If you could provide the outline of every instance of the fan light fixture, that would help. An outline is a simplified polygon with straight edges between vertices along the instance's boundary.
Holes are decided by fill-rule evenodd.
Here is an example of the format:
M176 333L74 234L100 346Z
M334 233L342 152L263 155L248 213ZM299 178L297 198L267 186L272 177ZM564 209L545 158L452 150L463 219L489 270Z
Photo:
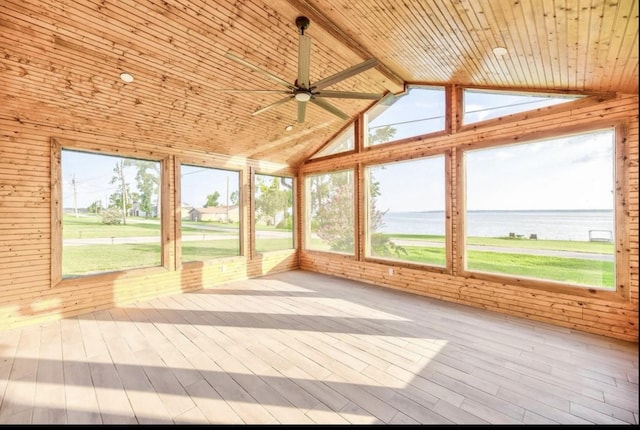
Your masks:
M297 92L294 97L295 97L296 100L300 102L306 102L310 100L311 98L311 94L307 92Z

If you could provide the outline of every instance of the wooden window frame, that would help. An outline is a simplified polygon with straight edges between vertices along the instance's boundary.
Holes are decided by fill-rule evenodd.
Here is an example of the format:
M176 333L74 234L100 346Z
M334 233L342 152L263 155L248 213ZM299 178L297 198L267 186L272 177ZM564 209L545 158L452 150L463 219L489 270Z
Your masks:
M215 165L199 158L183 157L176 157L175 164L174 180L175 184L175 229L176 233L175 246L175 252L176 270L183 268L185 266L206 265L227 259L236 259L242 257L246 257L247 250L245 244L244 236L248 229L253 230L250 221L246 227L246 221L244 215L244 189L246 170L242 168L232 167L220 167L220 165ZM205 260L199 260L182 262L182 242L181 213L182 199L181 168L183 165L236 172L239 178L238 190L239 194L238 199L239 223L239 254L235 256L227 256Z
M169 189L170 156L159 156L156 152L148 151L139 151L121 152L121 148L114 148L110 151L103 147L81 141L52 137L50 141L51 149L51 278L51 287L62 287L75 284L82 280L89 278L93 280L109 281L119 278L170 271L170 241L167 233L170 221L170 205L168 201ZM160 188L161 198L161 207L159 208L161 220L160 243L161 264L156 266L133 268L83 275L77 277L63 278L62 269L63 239L62 230L63 226L62 217L63 210L62 189L62 173L61 156L64 149L111 156L119 156L160 162L161 180Z
M458 153L456 170L457 196L458 208L457 215L458 245L457 267L459 276L497 283L515 285L562 294L587 297L594 297L614 301L628 301L630 281L629 268L629 218L625 215L628 205L627 198L628 194L625 163L628 158L627 140L629 127L625 121L598 121L587 125L570 125L549 130L528 133L517 141L522 143L592 132L609 128L614 130L614 223L615 233L614 262L615 290L607 290L600 288L532 278L490 273L471 271L465 268L466 235L459 233L465 231L466 201L464 151L511 145L512 141L504 142L504 139L484 142L466 146Z
M297 247L297 236L295 227L297 222L296 209L297 206L296 201L297 190L296 189L296 178L293 176L255 171L252 169L250 177L251 184L250 211L251 225L250 229L251 239L250 241L252 257L256 255L274 252L288 252L295 251ZM255 197L256 189L255 176L257 175L291 179L292 183L292 204L291 208L292 212L292 221L293 225L292 234L292 241L291 248L271 251L263 251L259 252L255 250L256 244L255 221L256 221L255 206Z
M351 259L358 259L361 247L361 241L358 226L358 222L360 210L360 201L359 192L361 180L361 169L357 166L341 167L335 170L331 170L308 173L303 176L301 208L304 214L301 227L302 231L301 237L302 249L305 252L311 252L326 253ZM348 171L352 172L353 176L353 224L354 246L353 253L346 253L334 251L312 249L308 248L308 239L311 219L309 203L310 202L309 195L310 192L308 180L310 176L328 175Z
M363 231L363 245L362 260L382 264L411 268L433 272L451 274L453 266L452 245L451 206L451 150L444 151L436 151L430 154L423 154L419 157L415 157L378 161L364 165L362 174L363 180L362 192L363 208L363 215L362 219ZM444 170L444 197L445 237L444 241L445 251L445 266L439 266L422 263L400 260L388 259L380 257L375 257L368 255L369 251L369 240L370 234L368 226L368 176L365 171L369 167L413 161L429 158L443 156Z

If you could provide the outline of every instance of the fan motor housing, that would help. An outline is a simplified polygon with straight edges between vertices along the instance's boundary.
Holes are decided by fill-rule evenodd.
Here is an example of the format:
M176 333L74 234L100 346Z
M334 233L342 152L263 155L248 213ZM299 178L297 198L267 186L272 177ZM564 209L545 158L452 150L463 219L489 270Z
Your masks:
M301 32L302 34L308 28L310 24L310 20L307 17L303 16L298 16L295 21L295 23L297 27Z

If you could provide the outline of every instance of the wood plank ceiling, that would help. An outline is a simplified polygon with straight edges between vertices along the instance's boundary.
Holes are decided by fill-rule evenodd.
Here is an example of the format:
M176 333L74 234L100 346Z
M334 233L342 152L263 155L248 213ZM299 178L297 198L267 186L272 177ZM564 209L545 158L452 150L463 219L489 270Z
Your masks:
M638 93L638 0L462 0L438 1L386 0L263 0L209 1L165 0L77 1L1 0L0 5L0 96L2 100L0 114L22 121L114 137L130 143L152 143L179 148L197 148L211 152L297 165L348 123L311 104L304 124L296 124L296 103L287 103L256 116L251 113L283 97L275 94L224 93L215 90L228 88L281 89L273 82L224 56L228 51L292 83L297 75L298 31L294 23L297 16L304 15L312 20L305 34L312 38L310 80L317 81L373 57L380 65L326 89L365 92L401 92L405 82L574 91ZM353 117L371 105L371 100L331 99L332 103ZM135 82L127 85L117 77L123 69L135 75ZM502 58L492 54L495 46L508 49ZM284 130L289 123L295 126L289 133Z

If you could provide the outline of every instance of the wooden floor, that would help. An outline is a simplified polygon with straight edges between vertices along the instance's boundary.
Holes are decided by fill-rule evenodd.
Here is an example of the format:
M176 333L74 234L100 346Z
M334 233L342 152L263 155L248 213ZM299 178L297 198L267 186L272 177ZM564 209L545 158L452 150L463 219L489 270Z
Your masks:
M314 273L294 271L173 296L20 329L0 331L0 423L310 423L563 423L638 424L638 345L420 297Z

